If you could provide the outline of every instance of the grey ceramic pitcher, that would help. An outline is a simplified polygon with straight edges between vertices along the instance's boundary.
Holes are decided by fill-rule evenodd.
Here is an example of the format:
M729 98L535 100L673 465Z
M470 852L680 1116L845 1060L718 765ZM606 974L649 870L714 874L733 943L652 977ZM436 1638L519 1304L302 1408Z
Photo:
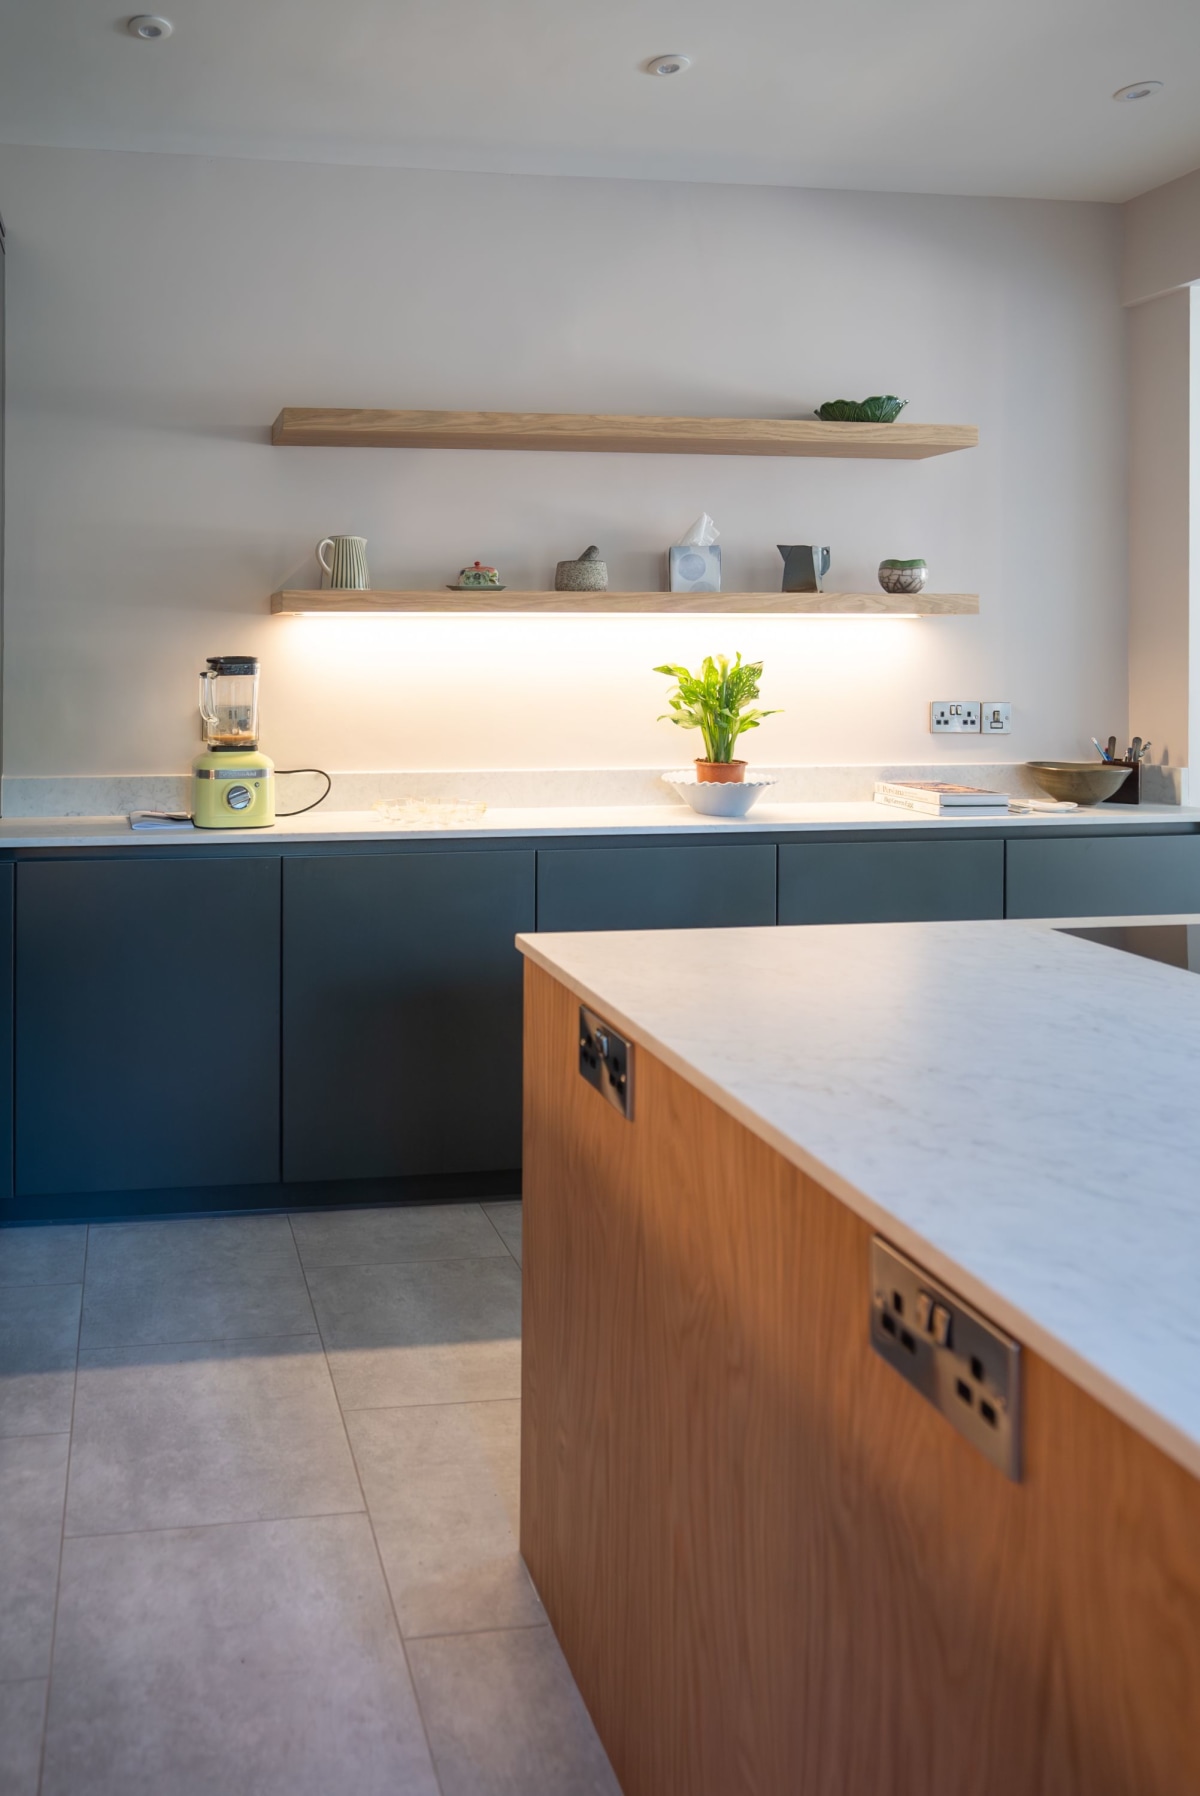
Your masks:
M321 566L329 576L331 589L352 590L368 590L370 585L366 559L366 539L354 536L333 536L324 538L317 546L316 553ZM326 560L325 549L330 550L330 558Z
M784 562L782 588L783 592L818 592L822 590L821 583L822 576L828 572L831 562L830 548L807 545L777 545Z

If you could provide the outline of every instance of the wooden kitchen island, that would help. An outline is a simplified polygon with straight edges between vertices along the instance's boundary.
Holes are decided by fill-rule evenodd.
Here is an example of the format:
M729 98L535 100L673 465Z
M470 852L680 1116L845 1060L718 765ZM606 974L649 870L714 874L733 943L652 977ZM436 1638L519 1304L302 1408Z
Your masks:
M1026 923L966 923L526 937L522 1552L626 1796L1181 1796L1200 1789L1200 1148L1200 979ZM1008 1477L871 1348L872 1242L879 1236L1020 1343L1020 1477ZM581 1003L628 1041L629 1119L580 1075Z

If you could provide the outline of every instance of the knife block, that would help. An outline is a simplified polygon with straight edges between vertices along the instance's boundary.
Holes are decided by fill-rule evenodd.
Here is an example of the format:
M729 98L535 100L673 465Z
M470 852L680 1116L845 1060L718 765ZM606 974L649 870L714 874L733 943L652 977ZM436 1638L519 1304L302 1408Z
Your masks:
M1141 803L1142 765L1141 761L1133 763L1123 761L1113 765L1130 766L1131 770L1129 776L1112 796L1102 802L1109 805L1137 805Z

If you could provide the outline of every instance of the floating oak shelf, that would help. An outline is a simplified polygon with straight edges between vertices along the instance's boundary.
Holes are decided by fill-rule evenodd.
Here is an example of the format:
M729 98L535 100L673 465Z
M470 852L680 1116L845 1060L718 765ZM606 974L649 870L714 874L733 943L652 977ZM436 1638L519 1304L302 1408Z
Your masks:
M869 593L789 593L603 592L581 593L479 590L470 592L435 589L426 591L359 591L287 590L272 594L271 612L284 615L457 614L572 614L611 615L665 613L900 616L915 617L978 614L978 594L936 594L892 595L877 591Z
M793 419L669 417L660 416L377 410L287 407L281 411L272 428L271 443L286 446L483 449L821 457L914 460L977 446L979 432L975 426L909 423L901 419L889 424Z

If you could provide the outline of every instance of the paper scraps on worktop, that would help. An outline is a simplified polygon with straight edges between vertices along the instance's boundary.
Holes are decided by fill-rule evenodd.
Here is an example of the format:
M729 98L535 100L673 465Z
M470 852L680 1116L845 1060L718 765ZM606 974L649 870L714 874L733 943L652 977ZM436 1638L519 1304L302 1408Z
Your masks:
M190 813L178 812L135 811L128 814L129 827L135 831L148 831L190 829L195 827Z

